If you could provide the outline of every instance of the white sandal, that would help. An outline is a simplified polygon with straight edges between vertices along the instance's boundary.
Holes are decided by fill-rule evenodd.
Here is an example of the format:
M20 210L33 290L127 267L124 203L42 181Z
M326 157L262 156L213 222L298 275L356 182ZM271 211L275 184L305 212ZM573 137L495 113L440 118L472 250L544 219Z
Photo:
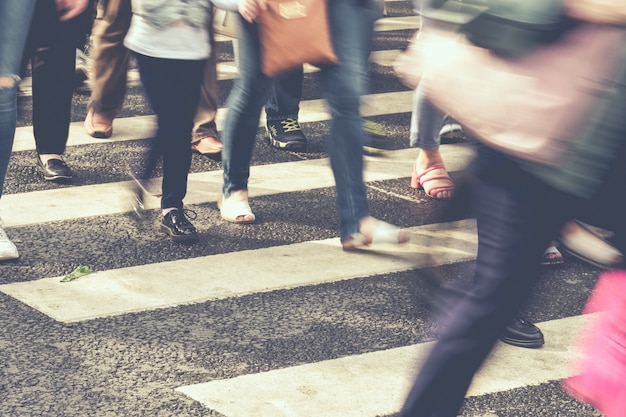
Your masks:
M247 200L239 200L232 198L225 198L221 195L217 203L220 210L221 216L224 220L234 223L243 224L249 224L254 223L256 218L251 209ZM242 219L247 217L251 217L251 219Z

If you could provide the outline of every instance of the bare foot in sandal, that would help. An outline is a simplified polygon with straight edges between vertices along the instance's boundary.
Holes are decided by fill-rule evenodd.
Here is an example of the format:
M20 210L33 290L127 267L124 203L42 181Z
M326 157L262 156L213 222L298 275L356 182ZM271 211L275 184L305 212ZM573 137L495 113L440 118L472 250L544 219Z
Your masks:
M411 188L422 188L427 196L436 199L441 199L446 200L452 198L455 187L445 168L443 160L439 150L429 151L421 149L415 162L411 179Z
M225 220L234 223L247 224L255 222L255 216L251 210L248 201L248 194L247 190L241 190L239 191L234 191L225 199L222 195L218 200L218 208L220 209L221 217Z

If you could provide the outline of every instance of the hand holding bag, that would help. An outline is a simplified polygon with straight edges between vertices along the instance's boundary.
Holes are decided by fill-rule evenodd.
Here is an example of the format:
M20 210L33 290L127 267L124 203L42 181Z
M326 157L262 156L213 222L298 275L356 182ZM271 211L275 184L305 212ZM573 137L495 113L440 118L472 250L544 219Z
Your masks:
M337 63L338 59L335 54L332 44L327 12L327 0L267 0L267 8L257 18L261 48L262 72L271 77L278 74L298 67L305 63L316 65Z

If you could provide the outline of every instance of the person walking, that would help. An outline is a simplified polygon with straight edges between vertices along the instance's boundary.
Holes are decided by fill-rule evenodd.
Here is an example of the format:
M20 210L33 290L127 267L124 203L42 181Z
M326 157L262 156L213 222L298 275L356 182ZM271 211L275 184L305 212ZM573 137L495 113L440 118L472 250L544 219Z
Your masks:
M35 8L43 6L43 2L35 0L22 0L18 1L0 1L0 43L2 47L0 55L0 198L2 195L3 187L12 150L15 133L17 117L17 94L25 48L29 34ZM50 3L51 7L47 9L49 23L48 28L70 21L83 13L88 5L87 0L59 0ZM2 228L2 223L0 218L0 262L19 258L19 251ZM43 110L38 99L38 130L43 128L41 122L47 120L39 113ZM37 83L39 89L33 94L41 94L41 76ZM38 76L42 74L37 71Z

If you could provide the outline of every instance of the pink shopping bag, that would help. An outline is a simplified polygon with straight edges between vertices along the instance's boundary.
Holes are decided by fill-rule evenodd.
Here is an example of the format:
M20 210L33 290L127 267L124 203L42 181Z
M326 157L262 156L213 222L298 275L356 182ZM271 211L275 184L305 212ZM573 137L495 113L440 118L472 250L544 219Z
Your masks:
M626 270L605 272L601 275L584 309L584 313L599 313L598 317L590 323L581 336L579 346L583 354L582 358L576 366L578 375L564 380L562 385L566 392L575 398L596 408L608 417L623 417L626 413Z

